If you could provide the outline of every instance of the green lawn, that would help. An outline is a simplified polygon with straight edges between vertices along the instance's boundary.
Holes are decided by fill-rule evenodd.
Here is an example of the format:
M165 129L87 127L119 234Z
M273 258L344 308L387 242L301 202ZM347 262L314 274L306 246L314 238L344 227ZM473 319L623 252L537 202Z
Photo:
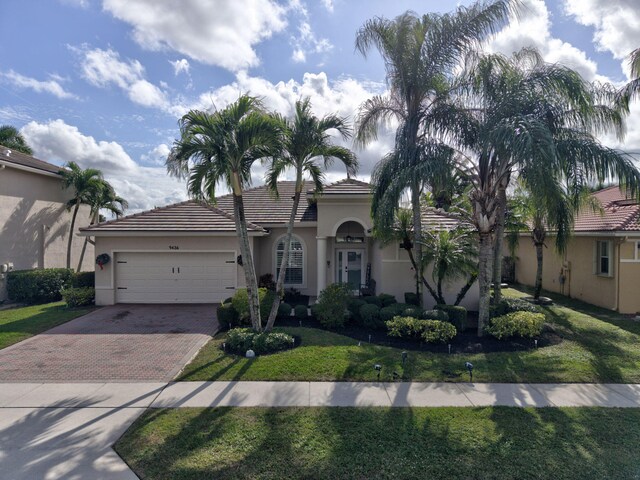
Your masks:
M225 408L149 410L135 422L115 446L116 450L142 479L340 479L404 479L408 478L467 479L640 479L640 409L556 408L529 409L498 407L494 408L270 408Z
M10 309L0 311L0 349L1 349L61 324L83 315L93 310L95 307L87 307L72 309L68 309L63 301L52 303Z
M400 349L365 344L359 347L354 339L339 334L311 328L287 327L283 331L301 337L303 345L290 351L248 359L223 354L220 347L225 335L219 335L207 344L181 374L177 380L307 380L372 381L377 377L372 367L376 363L383 365L383 378L387 380L394 370L403 374L404 379L416 381L468 381L464 366L465 360L474 363L474 380L481 382L589 382L640 383L640 324L627 317L573 300L556 297L557 305L545 309L547 320L564 340L560 344L530 351L477 354L440 354L410 351L407 364L403 370ZM524 291L509 289L506 293L512 296L525 295Z

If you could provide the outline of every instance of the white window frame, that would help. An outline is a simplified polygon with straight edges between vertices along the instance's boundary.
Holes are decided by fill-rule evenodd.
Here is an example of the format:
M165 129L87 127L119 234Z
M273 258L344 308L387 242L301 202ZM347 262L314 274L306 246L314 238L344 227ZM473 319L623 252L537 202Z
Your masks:
M596 240L595 247L595 264L594 273L599 276L604 277L613 277L613 264L614 266L613 258L614 254L613 249L613 242L610 240ZM603 258L608 258L608 271L604 273L601 269L601 262ZM607 256L602 255L601 245L607 244Z
M291 238L291 242L295 241L299 242L302 247L302 283L297 284L285 283L285 287L296 288L300 289L305 288L307 284L306 280L307 266L306 256L307 252L307 248L306 244L301 237L293 234ZM274 244L274 280L277 281L278 271L281 263L278 261L279 245L284 242L286 238L286 234L277 238L276 242ZM290 249L289 256L289 261L291 261L291 255L292 251Z

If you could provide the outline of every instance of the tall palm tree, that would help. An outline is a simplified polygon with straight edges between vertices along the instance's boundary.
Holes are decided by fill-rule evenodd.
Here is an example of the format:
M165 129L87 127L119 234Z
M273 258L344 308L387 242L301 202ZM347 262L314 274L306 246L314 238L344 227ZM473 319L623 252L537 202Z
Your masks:
M379 17L367 21L358 31L356 39L356 48L365 58L372 48L377 48L385 64L388 94L375 96L364 103L359 111L356 139L359 144L363 145L375 138L380 124L392 119L399 121L394 149L386 159L397 173L414 171L422 163L430 161L429 153L441 152L443 145L432 138L420 139L420 131L425 128L425 122L435 98L445 96L449 88L447 79L468 50L505 25L518 4L517 0L496 0L459 8L452 14L428 14L420 17L409 11L391 20ZM416 231L416 237L421 239L422 233L420 198L424 187L423 179L416 175L407 174L394 177L394 182L377 184L374 180L373 203L374 215L380 222L385 220L375 213L381 196L388 196L384 203L397 205L404 190L410 190L413 216L413 227ZM415 247L418 268L422 269L422 245L417 241ZM387 223L393 222L393 209L388 209L384 216ZM422 270L416 272L419 281Z
M123 215L126 208L128 208L128 201L117 195L112 185L103 179L90 193L87 199L91 208L90 213L90 226L98 223L102 211L107 211L118 218ZM80 271L86 251L87 243L95 243L89 240L89 237L85 237L79 261L77 270Z
M583 185L589 181L615 178L624 183L635 193L640 185L640 175L627 154L601 146L595 135L612 130L620 136L624 133L624 115L614 104L614 92L611 87L586 83L577 72L563 66L546 64L535 50L525 49L510 58L495 54L474 57L468 70L462 101L465 105L460 111L450 111L448 128L471 156L472 182L471 198L473 209L471 220L479 234L479 275L480 299L478 332L480 336L489 316L489 289L495 252L501 251L505 192L515 173L520 172L527 180L527 186L550 195L558 191L558 182L564 178ZM499 239L495 246L492 241L492 235Z
M640 48L638 48L629 55L629 61L631 77L632 77L629 83L623 87L620 93L621 100L624 107L628 108L630 100L636 97L640 96Z
M67 210L73 210L67 247L67 254L66 267L71 269L71 257L73 236L78 212L81 205L89 205L92 200L93 193L102 185L103 180L102 171L92 168L84 169L80 168L75 162L69 162L58 172L62 177L62 185L64 189L71 189L73 192L73 196L66 204Z
M284 285L289 256L293 228L300 200L305 184L304 176L309 174L317 192L322 192L324 178L322 166L327 167L336 159L345 165L348 175L354 175L357 170L357 160L352 151L347 148L332 143L330 132L335 129L345 141L351 137L351 130L345 119L333 114L320 119L313 115L309 98L296 101L294 119L288 119L277 116L282 125L284 134L281 154L272 161L267 177L267 186L278 196L277 181L285 171L291 169L295 172L295 190L287 228L282 257L276 283L277 296L271 309L265 330L271 330L275 321L279 305L284 295ZM323 160L323 165L318 164L318 160Z
M266 113L260 100L244 94L239 99L222 110L211 113L193 110L184 115L180 121L180 138L175 141L166 163L167 170L171 175L188 180L188 190L192 197L215 202L215 194L218 184L223 183L229 187L232 193L234 209L234 218L244 268L252 326L255 331L262 331L262 321L260 315L257 279L249 241L243 198L243 192L251 183L251 168L256 161L278 156L281 146L282 134L280 121Z
M0 144L13 150L30 155L34 152L32 150L18 130L14 127L9 125L2 125L0 128Z

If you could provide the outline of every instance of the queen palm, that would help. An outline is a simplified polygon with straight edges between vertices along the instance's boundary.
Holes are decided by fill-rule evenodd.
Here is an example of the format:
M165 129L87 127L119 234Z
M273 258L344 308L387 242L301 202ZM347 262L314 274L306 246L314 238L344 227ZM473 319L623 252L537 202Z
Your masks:
M372 48L377 48L385 64L388 94L375 96L364 103L359 111L356 139L361 146L376 138L380 124L392 119L399 121L394 148L386 159L391 169L397 172L416 170L421 163L430 161L428 153L441 151L442 145L431 138L420 139L420 134L435 98L445 96L449 87L447 78L468 50L504 25L518 2L507 0L499 0L486 3L477 3L469 7L459 7L454 14L428 14L420 17L409 11L391 20L379 17L367 21L357 33L356 47L365 57ZM424 186L423 178L415 175L397 175L395 182L373 183L373 207L375 219L390 224L393 220L393 211L405 190L410 189L413 218L413 226L417 238L421 238L422 229L420 205L420 199ZM422 265L422 245L417 241L415 247L418 265ZM386 210L383 216L376 213L379 203L395 206ZM420 279L422 271L416 273ZM400 179L407 183L400 184Z
M296 102L294 119L288 119L277 116L282 125L284 134L281 154L273 160L267 176L267 185L278 196L277 181L286 170L293 170L295 175L295 187L293 201L288 223L283 252L276 283L277 296L272 306L265 330L270 331L275 321L279 305L284 295L284 286L294 223L297 213L300 200L305 184L305 175L310 176L316 191L321 192L323 188L323 167L327 168L336 158L346 167L348 176L357 172L357 161L355 155L347 148L332 143L330 132L335 129L345 141L351 137L351 130L345 119L333 114L318 118L311 111L310 99L306 98Z
M123 215L126 208L128 208L128 202L124 199L116 194L115 190L109 182L103 180L97 184L95 189L91 191L87 199L90 206L90 225L98 223L102 211L109 212L117 218ZM92 243L87 235L84 240L83 246L78 264L78 271L80 271L88 243Z
M13 150L30 155L33 153L32 150L18 130L14 127L9 125L2 125L0 128L0 144Z
M638 48L629 55L629 62L631 78L630 82L621 90L621 96L622 102L625 108L628 108L629 101L635 97L640 96L640 48Z
M239 99L222 110L210 113L193 109L180 119L180 138L176 140L166 163L167 170L171 175L188 180L188 189L191 197L215 202L216 189L220 183L226 184L232 193L236 231L238 236L247 289L252 326L255 331L262 331L256 273L249 242L243 198L243 192L251 183L251 169L255 162L277 156L280 149L282 135L280 122L272 116L266 113L260 100L244 94Z
M103 181L102 171L92 168L82 169L74 162L69 162L58 172L62 177L62 185L64 189L71 189L73 192L73 196L66 204L67 210L73 210L67 247L67 254L66 267L71 269L71 256L73 236L76 221L79 209L81 205L90 205L94 194L102 185Z

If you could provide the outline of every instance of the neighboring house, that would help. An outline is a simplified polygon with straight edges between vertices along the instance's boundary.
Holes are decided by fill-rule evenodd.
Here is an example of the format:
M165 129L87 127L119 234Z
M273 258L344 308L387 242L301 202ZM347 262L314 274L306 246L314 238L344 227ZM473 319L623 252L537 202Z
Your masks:
M6 273L2 270L18 270L40 268L65 267L68 236L70 227L71 213L66 211L65 204L71 197L71 192L63 190L59 167L0 145L0 273L0 301L6 300ZM76 229L72 255L72 266L77 267L83 240ZM93 270L93 247L89 243L83 264L83 270ZM83 206L79 211L77 225L83 225L89 222L89 207Z
M101 269L96 268L96 303L100 305L119 303L203 303L218 302L232 295L235 289L245 285L233 215L232 196L219 197L215 206L195 201L188 201L129 216L81 229L82 234L96 236L96 254L108 254L112 260ZM348 178L328 186L320 197L309 191L298 209L285 287L298 289L303 294L315 296L330 283L343 282L351 284L355 293L370 278L375 280L377 293L391 293L401 301L405 291L415 291L415 280L407 254L396 243L382 248L372 237L370 184ZM258 275L269 274L277 275L294 193L294 182L279 182L280 199L276 201L264 185L244 191L244 200L252 251ZM431 212L425 213L424 222L433 227L450 227L454 221ZM462 304L473 310L477 310L478 290L476 285L470 291ZM453 285L448 299L453 301L461 285ZM433 305L433 300L426 293L424 305Z
M616 186L593 193L602 205L603 212L583 211L577 216L569 246L561 258L554 249L554 237L549 235L543 259L543 289L559 293L596 305L623 313L640 313L640 295L637 288L640 283L640 206L636 200L629 197ZM534 246L528 236L521 236L515 262L516 281L528 285L534 285L536 270L536 256Z

